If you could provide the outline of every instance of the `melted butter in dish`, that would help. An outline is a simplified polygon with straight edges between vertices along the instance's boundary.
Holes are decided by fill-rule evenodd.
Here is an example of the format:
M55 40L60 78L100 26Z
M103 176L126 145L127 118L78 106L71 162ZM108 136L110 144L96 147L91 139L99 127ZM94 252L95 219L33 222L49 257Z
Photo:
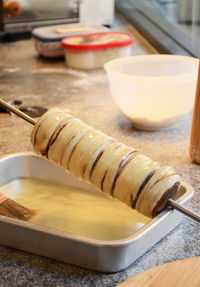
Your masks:
M150 218L146 217L122 203L106 196L102 193L74 187L67 185L49 182L33 178L17 178L0 187L1 192L2 192L23 205L29 208L36 210L36 214L30 221L31 223L56 229L69 232L77 235L81 235L101 240L118 240L129 237L150 220Z

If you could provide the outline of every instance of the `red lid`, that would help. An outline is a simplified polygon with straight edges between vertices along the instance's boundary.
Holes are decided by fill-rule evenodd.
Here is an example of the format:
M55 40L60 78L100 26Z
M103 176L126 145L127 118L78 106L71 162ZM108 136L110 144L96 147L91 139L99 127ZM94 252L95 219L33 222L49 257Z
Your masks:
M133 42L133 38L132 34L123 32L103 32L101 33L96 33L84 35L76 36L69 37L62 40L62 44L64 48L69 48L75 50L83 51L94 50L110 48L121 47L131 45Z

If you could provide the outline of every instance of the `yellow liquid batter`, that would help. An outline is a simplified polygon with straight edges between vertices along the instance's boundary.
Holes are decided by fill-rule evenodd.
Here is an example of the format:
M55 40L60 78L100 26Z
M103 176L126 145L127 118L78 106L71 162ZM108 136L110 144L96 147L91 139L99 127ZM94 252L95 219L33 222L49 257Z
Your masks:
M109 198L100 192L87 190L74 187L67 185L54 183L33 178L17 178L0 187L0 191L25 206L32 209L36 210L36 215L29 221L35 224L73 233L73 234L86 236L92 238L103 240L117 240L125 238L132 235L146 223L151 219L146 217L122 203L116 200Z

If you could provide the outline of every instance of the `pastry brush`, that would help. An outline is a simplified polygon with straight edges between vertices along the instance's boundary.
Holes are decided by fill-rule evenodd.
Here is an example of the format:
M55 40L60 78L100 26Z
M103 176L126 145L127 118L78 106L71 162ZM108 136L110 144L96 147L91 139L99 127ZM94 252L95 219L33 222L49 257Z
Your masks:
M27 221L28 220L34 215L34 212L31 210L25 207L20 204L9 198L4 194L0 192L0 215L2 215Z

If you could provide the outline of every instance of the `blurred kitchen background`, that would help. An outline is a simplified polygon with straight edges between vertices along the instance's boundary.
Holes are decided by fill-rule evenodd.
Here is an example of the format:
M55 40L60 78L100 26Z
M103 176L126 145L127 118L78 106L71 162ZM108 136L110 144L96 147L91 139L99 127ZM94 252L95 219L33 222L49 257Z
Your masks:
M32 28L44 25L48 25L64 23L81 22L83 23L88 22L109 25L113 24L114 10L114 0L102 0L98 1L88 0L59 0L55 1L51 0L28 0L10 1L6 1L0 0L1 6L0 14L0 18L1 32L16 32L31 31ZM10 11L4 7L9 3L16 3L15 9L17 10L17 2L19 6L20 13L12 16L10 12L12 12L12 8L10 6Z
M56 24L77 22L102 24L108 26L112 26L114 19L114 12L115 8L154 46L159 52L163 53L184 54L200 57L200 0L106 0L59 0L55 1L51 0L24 0L12 1L0 0L0 32L1 38L11 33L26 34L36 27ZM14 6L11 5L14 2Z

